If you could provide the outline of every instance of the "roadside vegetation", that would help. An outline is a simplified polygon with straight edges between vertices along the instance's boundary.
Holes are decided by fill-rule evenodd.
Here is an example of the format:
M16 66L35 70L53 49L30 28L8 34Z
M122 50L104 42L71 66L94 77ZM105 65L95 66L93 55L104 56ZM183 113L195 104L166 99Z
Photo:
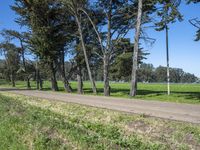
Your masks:
M143 115L132 115L109 110L101 109L73 104L58 102L23 96L2 92L0 96L0 149L59 149L139 149L196 149L200 148L200 126L198 125L188 123L165 120L150 117Z

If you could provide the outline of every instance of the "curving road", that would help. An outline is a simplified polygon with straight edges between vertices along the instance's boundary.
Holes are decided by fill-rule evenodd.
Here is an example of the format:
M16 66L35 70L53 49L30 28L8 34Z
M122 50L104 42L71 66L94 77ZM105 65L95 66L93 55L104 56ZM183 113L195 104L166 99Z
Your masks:
M29 90L9 89L1 88L0 91L5 91L23 95L36 97L46 99L52 100L61 101L69 103L74 103L91 106L96 107L109 109L114 110L121 111L129 113L143 114L151 116L156 117L167 119L182 121L200 124L200 105L171 103L169 102L149 101L132 99L116 98L111 98L100 96L93 96L83 95L69 94L52 92Z

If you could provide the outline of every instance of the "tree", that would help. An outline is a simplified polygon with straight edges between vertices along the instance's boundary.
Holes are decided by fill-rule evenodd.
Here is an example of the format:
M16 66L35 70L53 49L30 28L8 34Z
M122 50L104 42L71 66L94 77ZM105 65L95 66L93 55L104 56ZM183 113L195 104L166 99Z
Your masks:
M57 91L58 89L56 76L58 65L58 60L65 44L66 40L65 23L62 22L66 21L66 18L65 13L63 13L63 6L60 2L52 0L46 0L42 1L38 0L33 1L23 0L16 0L16 4L11 8L21 16L17 21L20 25L25 25L29 27L31 29L32 33L30 41L32 48L33 53L39 57L39 59L43 61L48 64L49 69L51 70L51 74L52 90ZM64 82L66 86L69 86L68 82ZM65 80L67 79L63 77L64 81Z
M66 8L67 12L68 12L73 16L76 23L78 29L79 37L82 47L82 48L84 55L86 65L89 77L92 87L93 93L96 94L97 92L97 91L94 79L93 79L91 70L88 58L85 42L84 38L83 31L82 16L80 12L80 8L85 8L87 4L87 1L85 0L81 1L73 0L62 0L64 5L66 6Z
M182 77L181 78L181 82L184 83L194 83L198 81L198 79L194 74L188 73L184 73Z
M131 81L130 96L136 96L137 92L137 79L138 63L139 45L139 41L142 37L143 30L142 29L142 25L150 22L151 20L149 16L151 14L155 11L154 4L155 6L155 1L148 0L144 1L142 0L140 0L136 1L129 1L133 4L131 6L133 11L135 7L137 11L135 13L136 15L132 15L133 17L135 16L136 20L133 23L133 29L135 30L134 41L134 49L132 59L132 70ZM143 39L147 40L148 39L147 37L143 37ZM128 10L130 10L129 8Z
M170 77L169 54L169 46L168 37L169 39L168 33L169 27L169 23L174 23L176 20L181 21L182 21L182 16L178 10L178 6L180 5L181 0L163 0L159 1L159 9L157 9L157 14L161 19L160 21L156 23L156 27L157 26L156 30L159 31L165 30L166 34L166 51L167 69L167 79L168 95L170 95ZM161 8L160 6L161 4Z
M132 72L131 79L131 83L130 96L136 96L137 88L137 75L138 63L138 59L139 45L139 41L141 29L142 17L142 12L143 2L142 0L138 0L138 11L137 15L136 28L135 32L134 45L134 51L132 61L133 59Z
M115 55L111 61L111 75L113 79L121 80L130 81L130 79L132 68L130 67L132 64L132 59L134 48L134 44L130 42L130 39L123 38L118 41L114 40L113 43L115 51L116 52ZM147 59L144 57L149 54L147 52L146 54L142 48L139 48L138 60L138 64L141 64L143 59Z
M28 50L28 44L29 36L27 32L23 32L21 33L17 31L13 30L3 30L1 33L2 36L6 38L12 40L10 41L15 40L17 39L19 43L20 47L19 52L22 60L22 64L20 70L20 72L24 72L24 75L27 81L27 89L30 89L31 88L30 81L31 73L30 75L28 69L27 71L26 62L27 62L25 56L25 54Z
M19 68L20 60L19 52L19 48L14 45L15 44L10 43L7 41L5 42L0 44L0 49L3 53L5 57L6 68L7 68L10 79L13 87L15 87L15 81L17 72Z
M139 65L138 74L138 81L141 82L149 82L147 83L151 82L155 82L155 79L154 68L152 64L141 63L143 64Z
M200 20L197 18L195 18L188 21L195 27L196 28L197 28L196 36L195 41L200 41Z
M96 51L96 54L102 58L103 62L103 68L102 66L103 71L104 89L104 95L109 97L110 93L109 78L110 64L111 60L115 53L114 46L112 41L115 40L113 39L118 40L126 35L130 29L129 25L130 25L129 17L127 18L124 12L125 8L127 5L127 1L123 0L101 0L96 2L95 8L98 8L93 10L93 14L89 14L86 10L82 9L80 9L87 17L93 27L94 32L95 31L98 42L99 48L102 51ZM103 26L107 28L106 29L105 31L101 31L99 28ZM98 26L98 20L99 16L104 17L99 19L100 21L100 26Z

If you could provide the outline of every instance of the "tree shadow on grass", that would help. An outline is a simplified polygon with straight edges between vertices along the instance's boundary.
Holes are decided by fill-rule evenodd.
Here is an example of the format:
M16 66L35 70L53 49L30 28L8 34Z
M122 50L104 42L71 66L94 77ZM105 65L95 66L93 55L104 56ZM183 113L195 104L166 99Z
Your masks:
M175 94L176 96L174 97L179 97L185 99L192 100L190 99L195 100L196 100L200 102L200 92L179 92L173 91L171 92L172 94L172 98ZM137 94L138 96L151 97L155 97L156 100L156 97L161 96L167 96L167 91L161 91L145 90L138 90ZM122 89L112 88L111 91L112 96L123 97L128 97L129 95L130 90L128 89ZM92 94L92 89L90 88L84 88L84 93L87 94ZM98 93L99 94L103 94L103 88L99 88L97 89ZM76 92L76 90L75 88L73 92Z
M200 103L200 92L173 92L174 94L178 94L178 97L184 97L185 99L189 99L198 100Z
M200 102L200 92L180 92L172 91L172 95L171 95L176 101L176 98L182 98L188 100L193 100L197 102ZM138 90L137 96L142 97L148 98L148 97L152 99L152 98L159 99L156 97L165 96L167 97L167 91L162 91L144 90ZM111 91L111 95L115 97L129 97L129 94L130 90L128 89L120 89L120 86L118 90L118 88L112 88ZM0 91L4 91L21 90L28 90L25 88L21 89L15 88L0 88ZM84 94L93 94L92 89L90 88L84 88ZM98 88L97 91L98 91L98 95L103 95L103 88ZM46 88L46 87L41 91L51 91L51 89L50 87ZM59 90L59 91L63 92L65 91L64 88L60 87ZM77 89L75 88L73 88L73 93L76 93ZM31 89L34 90L35 90L35 88Z

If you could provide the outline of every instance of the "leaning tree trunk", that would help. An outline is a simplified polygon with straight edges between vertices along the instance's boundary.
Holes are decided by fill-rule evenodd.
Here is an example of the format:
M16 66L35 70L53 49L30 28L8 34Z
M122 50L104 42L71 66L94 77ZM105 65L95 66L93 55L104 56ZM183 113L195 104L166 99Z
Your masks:
M81 9L80 9L88 18L93 27L94 31L95 31L98 38L99 44L100 44L101 50L104 55L103 62L104 73L103 77L104 83L104 94L105 96L109 96L110 94L109 77L109 56L108 51L111 51L111 28L112 12L112 4L113 2L114 1L110 0L109 5L110 9L109 7L108 20L108 28L107 43L107 47L105 51L104 49L102 39L96 27L96 26L89 15L85 10Z
M139 0L138 3L138 11L137 18L136 29L134 42L134 46L133 61L131 81L130 97L131 96L136 96L137 92L137 77L138 61L138 57L139 45L139 41L141 28L142 12L142 0Z
M97 91L95 83L93 79L89 63L87 54L85 45L83 37L82 29L81 24L77 16L76 17L75 16L78 27L78 30L80 38L80 39L82 46L82 47L84 54L86 65L89 77L92 87L93 93L96 94L97 94Z
M103 69L104 83L104 96L110 96L110 92L109 79L109 55L105 54L104 53L103 62L104 62L103 65Z
M105 51L104 50L103 62L103 66L104 82L104 95L106 96L110 96L110 92L109 79L109 61L110 57L109 53L111 50L111 28L112 12L112 0L110 0L109 6L108 21L108 28L107 43L107 47Z
M51 76L52 90L54 91L58 91L58 87L56 77L56 70L54 66L54 65L53 61L50 66L51 72Z
M77 83L78 81L77 90L78 95L79 94L83 94L83 85L82 76L81 67L79 66L77 66Z
M61 65L60 63L61 67L60 65L61 69L60 67L61 75L62 77L65 90L66 91L69 93L70 93L72 92L72 88L69 83L68 79L66 77L65 68L64 55L64 51L62 51L61 54L61 59L60 57L61 61Z

